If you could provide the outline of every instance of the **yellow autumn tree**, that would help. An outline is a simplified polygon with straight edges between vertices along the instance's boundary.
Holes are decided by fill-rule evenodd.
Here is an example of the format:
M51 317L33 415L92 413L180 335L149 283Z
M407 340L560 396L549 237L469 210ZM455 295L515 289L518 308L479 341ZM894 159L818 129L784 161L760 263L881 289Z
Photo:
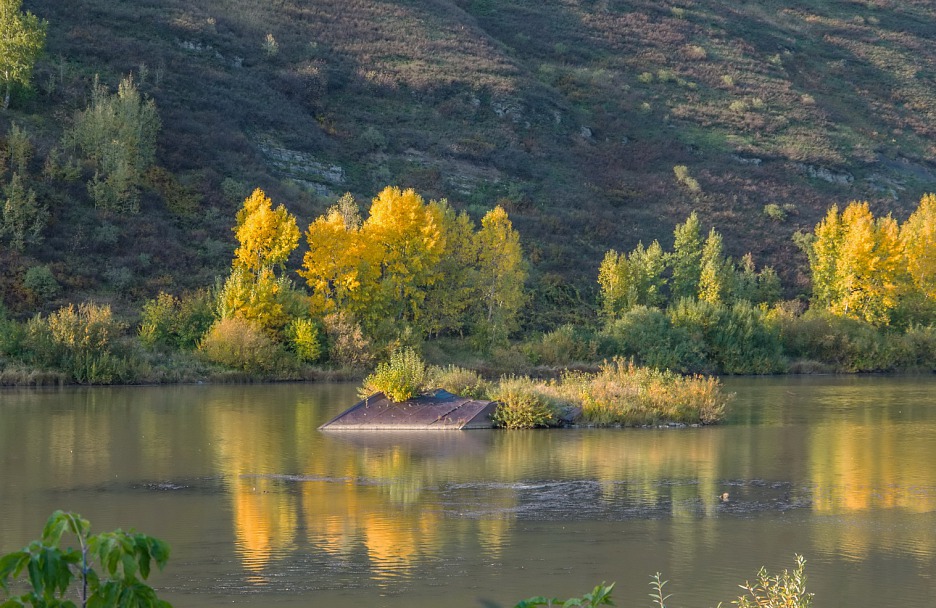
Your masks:
M237 223L233 229L239 242L232 264L232 272L219 292L218 301L219 316L223 318L236 317L257 323L265 329L276 334L281 333L294 316L304 308L302 298L282 272L285 262L298 244L299 233L295 218L281 205L274 209L271 201L260 189L256 189L245 201L237 216Z
M489 347L506 342L508 335L515 329L519 312L525 301L524 283L526 279L526 270L518 233L513 227L505 210L498 205L482 218L481 227L476 236L478 255L478 283L480 308L475 319L475 335L483 346Z
M900 237L906 259L908 272L916 289L920 292L929 300L936 300L936 194L926 194L922 198L918 207L905 223L901 226Z
M438 264L445 249L445 244L439 211L426 203L414 190L387 187L374 198L368 216L360 230L365 243L362 253L363 261L371 273L367 293L355 302L358 320L375 335L389 336L405 332L407 327L422 332L421 308L427 289L441 279Z
M809 259L812 281L813 301L815 305L827 308L840 297L841 287L837 279L837 266L844 235L844 230L837 205L833 205L829 210L825 218L815 227L814 234L811 244L807 251Z
M298 273L305 279L311 290L311 313L316 316L324 316L328 314L347 312L349 305L361 289L362 283L369 288L368 269L364 263L364 249L366 244L361 234L361 220L357 204L348 192L332 207L309 226L306 235L309 250L304 254L303 267Z
M299 232L295 218L281 204L274 210L271 201L259 187L246 199L242 208L237 215L237 224L234 229L240 245L236 250L234 264L259 274L262 269L283 266L291 253L298 246Z
M461 332L467 324L467 312L477 293L477 246L474 239L474 224L465 212L458 213L444 200L430 202L430 207L439 219L445 247L437 268L441 278L427 287L421 314L425 331L430 335L445 332Z
M714 304L718 304L724 301L728 288L728 280L730 265L723 255L723 240L720 234L712 228L703 246L700 264L700 274L698 296L698 300Z
M815 301L835 314L861 320L878 325L889 325L893 311L899 303L900 286L905 267L897 224L890 216L874 219L867 202L853 202L840 214L834 206L825 219L816 228L810 257L813 279Z
M641 241L630 254L619 253L614 250L608 251L599 268L598 282L600 287L600 298L604 314L610 319L616 318L637 305L658 306L663 302L663 288L666 282L663 274L666 267L666 256L658 241L653 241L650 246L645 248Z

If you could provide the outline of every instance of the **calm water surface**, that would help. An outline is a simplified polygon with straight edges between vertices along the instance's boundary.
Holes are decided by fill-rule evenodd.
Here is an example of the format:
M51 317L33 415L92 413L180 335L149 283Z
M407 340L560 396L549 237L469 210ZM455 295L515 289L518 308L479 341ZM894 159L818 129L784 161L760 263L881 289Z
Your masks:
M226 606L504 607L533 594L578 595L600 581L617 581L618 605L649 606L649 574L663 572L673 607L708 607L737 597L737 586L764 565L774 570L792 566L794 553L804 553L815 606L865 608L893 605L932 606L936 583L936 378L837 378L730 379L728 387L737 393L728 424L703 429L425 432L412 434L318 432L316 427L354 402L355 385L208 386L0 391L0 552L15 550L37 537L46 518L56 508L75 510L91 520L95 532L130 526L168 541L174 550L168 568L150 581L176 608Z

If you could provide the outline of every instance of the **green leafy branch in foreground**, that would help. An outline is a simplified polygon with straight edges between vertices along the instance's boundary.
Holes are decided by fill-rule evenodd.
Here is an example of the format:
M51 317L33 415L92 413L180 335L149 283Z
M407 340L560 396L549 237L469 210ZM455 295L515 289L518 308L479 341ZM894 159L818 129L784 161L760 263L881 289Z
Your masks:
M607 605L614 606L610 596L615 583L607 586L603 583L598 585L589 593L584 594L581 598L570 598L564 601L554 598L548 598L539 596L520 601L514 608L532 608L541 606L550 607L561 607L565 608L574 607L591 607Z
M796 567L791 571L785 569L780 575L770 575L764 567L760 569L754 583L746 582L739 586L745 593L730 603L742 608L808 608L814 595L806 591L805 559L800 555L795 555ZM606 586L603 582L581 598L575 597L564 600L539 596L520 601L514 608L554 607L558 608L581 607L590 608L598 606L614 606L610 596L615 583ZM662 574L658 572L651 577L650 584L652 591L649 595L656 608L666 608L666 601L673 595L664 593L664 586L669 582L662 580ZM720 601L718 608L723 605Z
M77 582L80 586L77 592L81 608L171 608L171 604L157 598L155 591L143 582L149 577L152 561L161 570L169 559L169 546L162 541L134 531L125 532L120 530L91 535L89 522L76 513L56 511L47 521L40 540L34 541L21 550L0 557L0 586L7 598L0 604L0 608L15 608L27 606L34 608L77 608L78 604L66 597L72 584ZM10 582L26 572L30 590L21 595L11 595ZM65 533L75 534L80 547L63 549L59 545ZM92 566L94 561L98 563L99 571Z

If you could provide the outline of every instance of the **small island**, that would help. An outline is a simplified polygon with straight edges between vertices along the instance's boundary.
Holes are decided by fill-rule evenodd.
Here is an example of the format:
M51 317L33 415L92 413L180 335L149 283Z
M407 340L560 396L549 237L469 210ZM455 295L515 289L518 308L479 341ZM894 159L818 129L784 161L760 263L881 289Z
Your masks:
M558 378L541 379L511 375L489 383L476 372L454 366L445 368L427 365L414 349L404 348L393 352L390 358L365 379L359 393L362 400L322 426L319 430L451 430L489 428L525 429L537 427L699 425L716 423L723 418L726 406L732 395L724 393L717 377L690 376L640 367L622 359L605 362L596 373L566 371Z

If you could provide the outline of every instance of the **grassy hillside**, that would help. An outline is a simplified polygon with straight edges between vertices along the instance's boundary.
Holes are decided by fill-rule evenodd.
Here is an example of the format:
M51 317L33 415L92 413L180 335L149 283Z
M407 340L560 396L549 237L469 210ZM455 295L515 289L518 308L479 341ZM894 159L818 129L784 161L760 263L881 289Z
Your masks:
M156 191L146 191L140 214L119 216L94 210L82 184L44 184L38 192L53 213L44 243L19 254L0 245L0 291L7 306L21 313L95 295L128 308L156 293L209 285L230 266L233 216L249 189L260 186L307 224L346 190L366 202L385 184L414 187L427 197L444 197L477 218L496 203L504 204L521 233L544 302L575 303L575 290L593 291L596 269L606 248L626 249L658 237L669 248L672 228L693 209L723 233L730 254L753 252L758 263L775 263L794 294L804 286L791 233L812 227L830 203L870 199L876 214L893 210L902 221L926 191L936 190L936 99L931 95L936 79L936 6L924 0L695 1L691 0L271 0L133 0L27 0L24 7L49 21L47 53L35 72L35 92L21 95L0 119L0 135L14 119L35 138L35 174L77 109L85 107L95 73L111 87L131 71L142 90L156 101L163 124L156 158L198 202L187 214L172 210ZM21 284L27 267L48 264L65 291L42 303ZM673 172L682 164L699 188ZM785 211L770 217L763 210L770 203Z

